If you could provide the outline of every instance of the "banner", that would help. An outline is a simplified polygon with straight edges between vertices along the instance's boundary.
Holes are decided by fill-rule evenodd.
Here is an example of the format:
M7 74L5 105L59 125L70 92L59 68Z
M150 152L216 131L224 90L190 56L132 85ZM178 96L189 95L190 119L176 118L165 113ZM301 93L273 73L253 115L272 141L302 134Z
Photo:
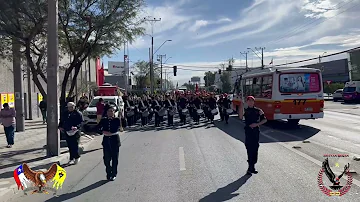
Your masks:
M6 93L1 93L1 105L5 104L3 103L8 103L8 94ZM1 107L2 109L2 106Z
M8 96L8 101L10 108L14 108L15 106L15 98L13 93L9 93Z

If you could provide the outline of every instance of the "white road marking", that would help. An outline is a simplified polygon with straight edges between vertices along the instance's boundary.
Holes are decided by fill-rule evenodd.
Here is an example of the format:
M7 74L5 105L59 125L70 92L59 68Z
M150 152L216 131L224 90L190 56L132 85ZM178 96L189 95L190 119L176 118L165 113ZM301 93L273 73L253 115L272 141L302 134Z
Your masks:
M185 158L184 149L183 147L179 147L179 159L180 167L180 171L184 171L186 170L185 163Z
M299 155L317 165L320 167L322 167L322 162L296 149L292 148L292 145L291 145L284 143L277 139L266 134L265 133L267 133L267 131L264 133L265 132L260 132L260 134L272 140L276 143L293 152ZM350 155L356 155L346 151L342 150L318 143L311 141L313 143L323 146L328 147L332 149L337 150L341 152L345 152L349 154ZM274 133L274 131L282 133L282 134L290 136L301 141L302 141L301 138L281 131L276 130L272 130ZM353 184L358 185L356 186L360 187L360 181L357 180L353 178ZM242 124L243 124L243 122L238 120L237 121Z

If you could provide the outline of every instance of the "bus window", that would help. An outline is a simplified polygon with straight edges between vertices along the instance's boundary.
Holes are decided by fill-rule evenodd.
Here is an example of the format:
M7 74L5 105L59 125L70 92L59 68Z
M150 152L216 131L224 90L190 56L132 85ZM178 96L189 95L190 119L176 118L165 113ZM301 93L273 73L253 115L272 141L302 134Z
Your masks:
M253 80L251 79L246 79L246 86L245 84L246 88L245 95L246 96L252 95L252 84Z
M254 78L253 81L253 87L252 85L253 93L252 91L253 95L253 96L257 97L261 97L261 82L262 78L261 77L259 78Z
M262 89L262 97L265 98L271 99L272 95L272 76L267 76L263 78Z

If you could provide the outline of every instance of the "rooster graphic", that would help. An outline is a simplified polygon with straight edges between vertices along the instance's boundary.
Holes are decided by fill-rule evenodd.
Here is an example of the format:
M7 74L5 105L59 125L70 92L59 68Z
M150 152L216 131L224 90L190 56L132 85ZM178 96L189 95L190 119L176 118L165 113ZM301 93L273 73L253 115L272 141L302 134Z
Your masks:
M57 172L57 166L58 165L54 164L46 171L45 172L41 171L35 171L31 170L27 164L25 162L23 165L23 172L25 176L29 181L33 182L35 187L38 187L38 190L34 190L32 193L32 194L37 193L44 193L48 194L49 193L45 190L42 190L46 185L47 182L53 178L54 178Z
M340 180L345 173L349 172L349 168L350 166L349 162L348 164L344 166L344 170L341 175L340 174L337 178L331 169L329 165L329 162L327 157L323 162L322 167L326 175L330 181L333 185L329 187L334 190L338 190L342 188L343 186L340 185Z

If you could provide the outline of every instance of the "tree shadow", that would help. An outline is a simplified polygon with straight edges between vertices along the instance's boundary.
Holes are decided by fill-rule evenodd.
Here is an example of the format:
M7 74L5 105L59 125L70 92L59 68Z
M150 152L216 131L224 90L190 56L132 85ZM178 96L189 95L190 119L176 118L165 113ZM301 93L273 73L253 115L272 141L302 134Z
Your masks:
M45 201L46 202L60 202L68 200L76 197L80 195L90 191L99 187L109 182L110 181L104 180L102 180L81 189L80 190L69 193L63 194L59 196L54 197Z
M226 201L231 199L239 195L238 193L232 193L234 192L244 185L251 176L252 175L243 175L242 177L228 185L224 187L218 189L217 191L210 194L199 200L199 202L217 202Z

